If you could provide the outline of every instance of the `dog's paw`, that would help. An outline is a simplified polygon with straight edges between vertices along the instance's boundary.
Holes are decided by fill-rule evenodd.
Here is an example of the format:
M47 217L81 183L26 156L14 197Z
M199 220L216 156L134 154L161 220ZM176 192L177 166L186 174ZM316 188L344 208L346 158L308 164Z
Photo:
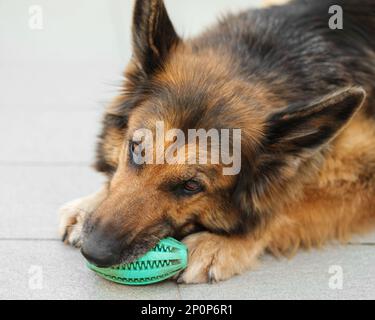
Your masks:
M190 284L197 283L211 283L226 280L237 274L240 274L252 266L256 260L258 252L251 250L247 250L249 243L243 240L214 234L207 232L201 232L189 236L182 241L187 245L189 251L188 264L187 268L177 277L177 282Z
M60 219L59 229L59 233L64 243L71 245L78 248L81 247L81 237L83 225L87 212L81 208L82 204L82 199L77 199L66 204L59 209Z

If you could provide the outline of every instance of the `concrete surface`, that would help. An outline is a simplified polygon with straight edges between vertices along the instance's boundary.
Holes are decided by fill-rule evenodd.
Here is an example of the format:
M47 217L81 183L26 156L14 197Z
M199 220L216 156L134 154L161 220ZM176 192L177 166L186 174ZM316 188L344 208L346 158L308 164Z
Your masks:
M375 234L355 238L349 246L331 246L321 251L301 252L291 261L264 257L259 268L225 282L213 285L178 286L172 282L141 288L124 287L106 282L85 268L83 259L79 252L60 243L56 232L58 219L56 210L63 203L96 190L103 178L88 168L94 156L94 138L98 132L101 110L115 94L120 83L122 70L130 56L129 32L131 1L121 0L101 1L75 0L56 1L38 0L44 11L44 29L32 31L29 27L29 7L36 1L18 0L0 0L0 201L0 299L234 299L308 299L375 298ZM240 0L180 1L168 0L167 5L179 31L187 37L196 33L227 9L234 11L250 5L257 5L260 1ZM337 265L343 273L343 290L334 290L329 287Z

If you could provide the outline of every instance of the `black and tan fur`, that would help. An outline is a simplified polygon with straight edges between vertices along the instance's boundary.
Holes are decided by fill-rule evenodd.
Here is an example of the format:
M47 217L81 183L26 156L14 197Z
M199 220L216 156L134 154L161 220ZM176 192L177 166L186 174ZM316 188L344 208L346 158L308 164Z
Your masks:
M97 194L73 202L62 208L61 232L67 242L81 247L84 255L98 265L112 265L131 260L147 251L162 237L173 236L184 240L189 248L189 266L180 276L179 281L190 283L223 280L250 268L261 253L268 251L277 254L293 254L299 247L308 248L336 239L345 241L353 234L367 231L375 226L375 5L374 0L297 0L285 5L249 11L227 17L198 37L184 40L177 35L161 0L139 0L135 3L133 27L133 57L126 70L123 92L106 111L103 130L100 136L96 168L108 176L108 184ZM151 165L140 168L133 166L129 158L129 141L137 128L153 129L157 120L162 120L171 128L189 129L196 128L240 128L242 132L242 170L238 176L223 176L219 166L189 166ZM341 5L344 11L344 30L328 29L328 7L333 4ZM202 187L201 192L188 196L181 193L182 185L191 179L198 180Z

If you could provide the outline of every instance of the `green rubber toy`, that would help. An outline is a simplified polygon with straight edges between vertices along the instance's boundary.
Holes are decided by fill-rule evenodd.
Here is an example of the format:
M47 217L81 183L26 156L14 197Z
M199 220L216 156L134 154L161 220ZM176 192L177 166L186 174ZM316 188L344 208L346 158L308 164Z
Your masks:
M172 277L180 271L186 268L187 264L187 249L184 244L172 238L167 238L162 240L152 249L142 257L131 263L108 268L99 268L87 262L88 267L102 277L110 281L127 285L146 285L160 282Z

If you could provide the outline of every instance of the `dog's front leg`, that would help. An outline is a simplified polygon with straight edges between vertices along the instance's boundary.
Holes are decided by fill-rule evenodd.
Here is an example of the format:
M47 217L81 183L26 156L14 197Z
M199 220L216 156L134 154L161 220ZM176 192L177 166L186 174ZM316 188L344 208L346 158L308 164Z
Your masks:
M241 274L255 265L260 254L264 251L265 245L265 241L261 240L256 240L254 236L250 235L238 236L227 236L219 235L207 232L201 232L189 236L182 241L187 245L189 251L188 266L186 270L179 276L177 281L180 283L198 283L215 282L225 280L237 274Z
M71 201L66 204L59 209L60 218L59 231L60 235L65 243L77 247L81 247L81 238L82 228L86 217L93 212L102 202L106 198L107 194L107 187L105 186L98 191L88 196Z

